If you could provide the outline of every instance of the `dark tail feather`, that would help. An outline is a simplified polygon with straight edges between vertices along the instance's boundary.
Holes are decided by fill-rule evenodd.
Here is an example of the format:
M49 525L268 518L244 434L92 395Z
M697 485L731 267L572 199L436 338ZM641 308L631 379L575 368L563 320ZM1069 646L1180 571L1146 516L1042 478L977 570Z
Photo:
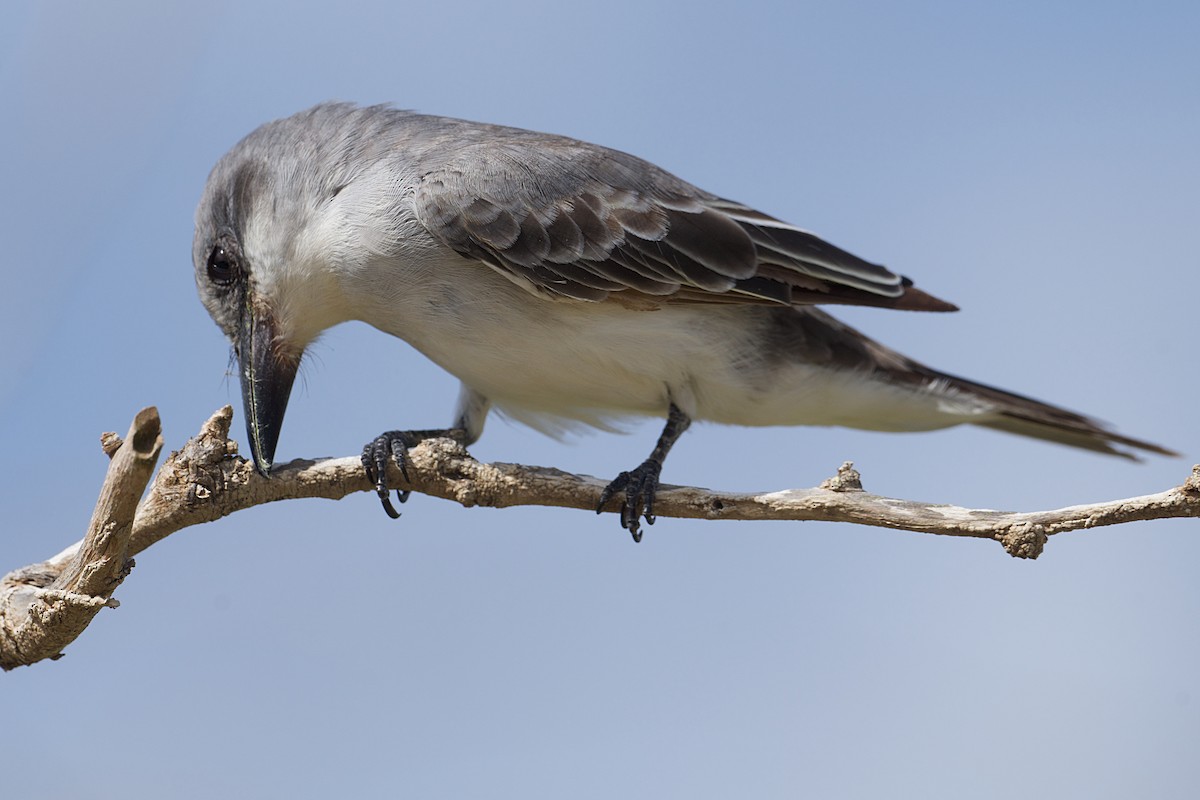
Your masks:
M817 308L800 308L783 320L789 333L784 346L813 348L813 342L827 348L826 356L833 367L881 373L881 379L894 384L907 384L916 390L951 397L958 393L963 399L976 398L989 408L982 415L978 406L968 401L959 421L1117 456L1138 460L1137 450L1175 457L1181 455L1162 446L1116 433L1095 419L1015 393L944 373L926 366L876 342Z
M1024 413L1004 411L1001 418L979 423L982 426L1086 449L1138 461L1142 460L1137 453L1122 449L1117 445L1177 458L1181 454L1161 446L1115 433L1094 420L1083 418L1083 424L1075 423L1049 422Z
M1101 422L1086 416L1027 397L953 376L941 376L955 387L997 404L996 416L974 423L981 426L1068 445L1138 461L1138 454L1122 447L1174 457L1181 454L1162 446L1116 433Z

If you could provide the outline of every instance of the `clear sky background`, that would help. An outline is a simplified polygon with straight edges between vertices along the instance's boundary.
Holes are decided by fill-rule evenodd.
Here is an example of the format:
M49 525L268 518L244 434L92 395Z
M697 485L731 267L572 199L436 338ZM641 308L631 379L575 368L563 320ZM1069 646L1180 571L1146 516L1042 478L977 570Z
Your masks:
M518 3L17 3L0 8L0 413L0 572L46 558L82 535L106 466L97 435L126 429L141 406L160 408L168 450L177 449L218 406L241 402L226 343L195 297L190 256L193 211L211 164L254 126L330 98L374 102L573 135L639 154L710 190L804 226L962 306L957 316L838 311L868 333L936 367L1077 408L1186 455L1139 465L980 429L904 435L817 429L744 430L697 424L667 461L664 480L741 491L813 486L851 458L871 492L978 507L1031 510L1154 492L1179 484L1199 457L1195 312L1200 290L1200 7L1193 3L1024 2ZM103 613L63 659L0 676L0 791L7 797L663 797L1192 798L1200 781L1200 522L1161 522L1062 535L1036 563L1012 560L995 544L831 524L659 521L637 547L611 516L548 509L478 510L415 495L394 523L367 494L262 507L176 535L145 552L118 594L122 608ZM291 401L278 458L350 455L383 430L448 423L457 384L400 341L352 324L325 335ZM559 443L494 418L474 452L479 458L547 465L607 477L644 459L661 423Z

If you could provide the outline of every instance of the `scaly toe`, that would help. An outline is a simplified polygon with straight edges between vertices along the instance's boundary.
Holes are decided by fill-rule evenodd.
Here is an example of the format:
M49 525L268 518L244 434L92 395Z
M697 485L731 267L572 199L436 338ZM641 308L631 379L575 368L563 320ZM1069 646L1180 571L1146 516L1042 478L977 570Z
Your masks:
M378 436L364 447L361 459L367 477L374 485L383 507L388 516L395 519L402 515L391 502L386 476L389 458L395 462L405 480L410 481L407 469L408 449L413 443L411 435L403 431L389 431ZM405 503L412 492L409 490L396 490L396 498L399 503Z

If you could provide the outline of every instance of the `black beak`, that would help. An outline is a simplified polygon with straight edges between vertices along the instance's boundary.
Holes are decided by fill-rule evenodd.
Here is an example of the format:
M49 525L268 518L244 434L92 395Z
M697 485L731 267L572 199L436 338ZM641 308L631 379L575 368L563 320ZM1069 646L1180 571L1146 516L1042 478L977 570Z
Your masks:
M265 477L269 477L288 401L300 359L281 352L276 340L277 324L269 312L257 311L247 303L243 312L236 349L251 456L258 472Z

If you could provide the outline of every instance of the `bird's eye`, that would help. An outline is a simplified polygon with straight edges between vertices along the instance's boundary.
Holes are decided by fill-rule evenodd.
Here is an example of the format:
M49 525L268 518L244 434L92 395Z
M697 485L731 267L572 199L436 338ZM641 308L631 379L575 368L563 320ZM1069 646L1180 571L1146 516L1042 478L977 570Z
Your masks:
M210 280L217 285L226 286L233 282L237 271L237 262L234 254L220 244L212 249L207 261L207 273Z

